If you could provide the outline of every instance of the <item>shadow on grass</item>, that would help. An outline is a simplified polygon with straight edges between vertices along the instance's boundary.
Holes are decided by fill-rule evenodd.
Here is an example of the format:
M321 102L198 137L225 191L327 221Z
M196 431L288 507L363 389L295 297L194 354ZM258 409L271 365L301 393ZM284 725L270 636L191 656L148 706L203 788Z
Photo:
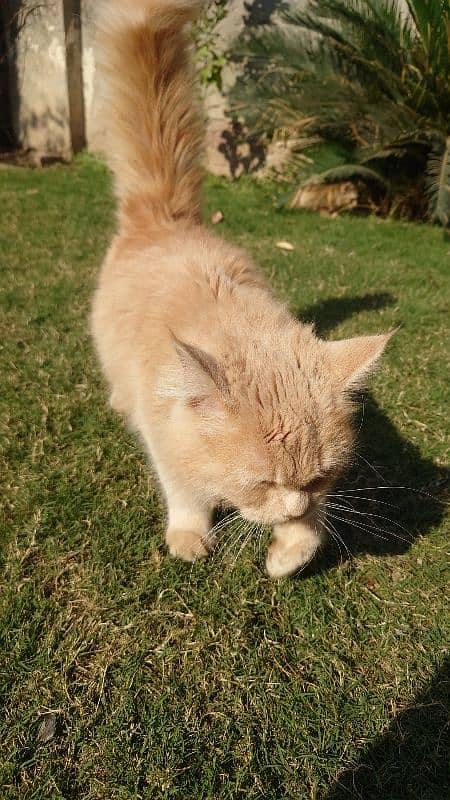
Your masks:
M450 725L448 707L448 699L450 695L450 661L446 660L443 666L425 692L417 698L415 704L396 717L387 731L370 747L364 751L358 764L342 773L322 800L442 800L447 797L450 784L449 754L450 746Z
M369 394L363 399L359 440L354 465L334 492L346 492L346 498L339 496L329 501L341 507L330 509L330 521L344 540L333 548L329 547L300 577L328 568L347 556L359 553L390 555L405 552L417 536L423 535L442 521L448 496L450 471L423 457L416 446L405 438ZM375 310L394 303L396 298L386 292L346 298L331 298L302 310L299 314L302 320L313 321L319 335L323 336L344 319L363 310ZM352 510L344 508L348 504Z
M305 322L314 322L318 335L324 337L336 326L349 317L362 311L372 311L396 304L396 298L388 292L382 292L350 297L327 298L298 311L298 316Z

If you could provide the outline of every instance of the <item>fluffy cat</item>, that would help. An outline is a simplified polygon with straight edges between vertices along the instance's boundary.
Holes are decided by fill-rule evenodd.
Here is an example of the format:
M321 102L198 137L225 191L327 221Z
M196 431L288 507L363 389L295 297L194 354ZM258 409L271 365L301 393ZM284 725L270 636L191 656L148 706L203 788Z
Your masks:
M323 539L318 511L328 488L347 465L353 444L351 391L363 384L383 350L390 334L327 342L316 337L311 326L298 323L275 298L245 251L218 239L202 226L200 210L202 123L194 98L188 23L195 18L202 4L195 0L112 0L104 4L100 19L102 79L111 166L115 174L118 203L118 230L104 264L93 304L92 329L103 370L111 387L111 405L128 418L144 439L160 479L168 510L166 541L171 555L190 561L208 554L214 543L210 531L213 508L220 504L236 507L246 519L273 525L273 540L267 556L267 571L274 577L291 574L312 557Z

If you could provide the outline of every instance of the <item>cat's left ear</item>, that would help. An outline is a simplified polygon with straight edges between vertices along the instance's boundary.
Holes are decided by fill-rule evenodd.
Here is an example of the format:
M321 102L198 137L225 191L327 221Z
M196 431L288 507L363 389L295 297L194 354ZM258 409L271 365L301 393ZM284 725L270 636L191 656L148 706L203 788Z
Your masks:
M336 341L326 342L325 346L331 363L334 374L342 388L349 390L363 388L370 376L374 371L387 343L395 331L386 334L358 337Z
M184 371L184 396L186 401L190 406L204 410L217 410L228 393L228 383L224 372L215 358L201 349L184 342L173 336L174 345Z

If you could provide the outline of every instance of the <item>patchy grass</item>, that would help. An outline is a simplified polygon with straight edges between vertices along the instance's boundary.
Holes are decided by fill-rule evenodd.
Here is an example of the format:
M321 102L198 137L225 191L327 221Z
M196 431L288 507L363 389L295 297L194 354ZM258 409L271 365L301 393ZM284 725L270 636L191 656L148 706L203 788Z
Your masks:
M365 517L385 539L341 522L339 530L355 558L350 559L333 544L300 578L273 582L263 574L263 553L255 543L238 556L235 548L193 568L167 558L162 545L163 512L140 446L107 407L105 390L92 351L87 322L90 295L114 224L109 177L101 164L85 156L73 165L40 171L4 170L0 172L1 363L2 537L0 688L2 699L0 783L4 800L135 800L159 798L342 800L443 800L448 786L446 735L448 613L445 594L448 541L443 513L448 405L445 386L450 250L438 229L369 218L329 221L306 213L274 211L271 186L208 180L206 210L223 210L222 234L250 248L277 290L303 318L314 320L321 333L335 337L401 327L390 346L361 418L361 455L344 486L354 488L389 484L411 488L373 490L357 508L390 517L391 521ZM292 241L296 250L287 254L273 246L278 238ZM372 498L395 506L370 505Z

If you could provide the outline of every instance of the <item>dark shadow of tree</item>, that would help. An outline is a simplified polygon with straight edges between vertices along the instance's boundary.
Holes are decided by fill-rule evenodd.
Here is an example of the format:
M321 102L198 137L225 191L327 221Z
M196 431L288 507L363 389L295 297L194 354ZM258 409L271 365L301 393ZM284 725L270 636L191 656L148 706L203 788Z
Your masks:
M249 174L254 172L260 168L265 163L266 155L263 145L254 137L250 136L243 128L241 123L235 119L231 119L230 128L224 129L221 133L221 141L218 147L218 151L222 153L229 165L230 174L233 179L241 174Z
M20 6L19 0L6 0L0 4L0 150L10 150L17 146L16 135L17 127L18 101L19 93L15 43L17 35L17 29L16 21Z
M227 113L230 123L221 133L221 139L218 149L229 164L230 174L232 178L238 177L242 174L254 173L266 163L266 149L257 136L252 135L242 124L236 116L237 112L234 107ZM246 33L260 26L269 24L272 20L273 15L287 6L285 0L256 0L244 3L243 26L243 39ZM236 88L242 84L255 79L257 74L254 70L252 60L235 56L232 52L227 55L230 62L235 65L239 62L240 66L235 78L237 82L229 95L233 106L237 99Z
M369 393L363 398L356 424L360 427L359 440L353 465L334 492L348 492L346 500L338 498L329 501L342 507L329 510L337 519L330 520L346 543L327 548L308 568L309 573L328 568L348 556L347 547L350 554L366 553L388 555L406 552L416 537L425 534L441 522L449 496L449 484L450 470L423 456L415 445L407 440ZM314 322L318 334L322 336L329 334L333 327L348 317L363 310L375 310L394 303L396 299L386 292L343 298L330 298L300 311L299 316L302 320ZM344 508L348 501L353 511Z
M450 686L450 661L446 660L431 684L416 700L414 704L395 718L387 731L362 753L359 763L341 773L329 791L322 796L322 800L442 800L450 795L450 721L449 708Z

